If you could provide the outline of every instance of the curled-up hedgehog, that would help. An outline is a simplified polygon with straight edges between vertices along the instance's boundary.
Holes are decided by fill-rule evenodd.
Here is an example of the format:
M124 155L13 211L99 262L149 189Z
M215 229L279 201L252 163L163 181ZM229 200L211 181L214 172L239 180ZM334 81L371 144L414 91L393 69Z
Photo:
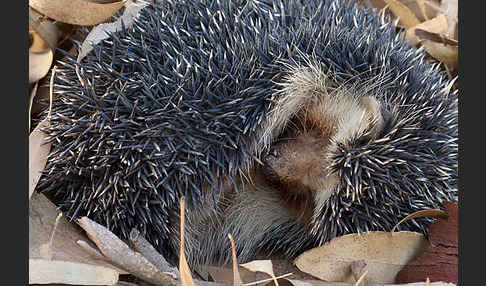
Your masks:
M291 257L342 234L380 230L388 231L402 218L418 210L440 207L443 200L457 201L457 180L458 134L457 93L449 91L449 83L436 65L426 61L422 52L408 46L392 24L366 9L358 8L348 1L328 0L185 0L165 0L146 6L132 25L102 41L79 63L73 57L59 63L54 82L55 97L47 135L53 147L37 190L48 194L68 217L88 216L125 239L135 227L170 261L176 261L179 244L179 199L187 196L185 246L190 265L226 263L230 258L229 232L234 236L239 262L247 261L259 254L283 253ZM426 232L429 220L417 219L400 225L398 229Z

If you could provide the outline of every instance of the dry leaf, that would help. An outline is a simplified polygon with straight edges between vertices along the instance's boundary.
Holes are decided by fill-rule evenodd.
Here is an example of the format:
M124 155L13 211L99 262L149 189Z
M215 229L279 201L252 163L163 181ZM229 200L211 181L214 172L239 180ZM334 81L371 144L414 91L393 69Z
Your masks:
M441 43L434 42L429 40L424 40L421 44L425 49L427 53L437 60L443 63L448 67L453 70L457 69L458 65L458 47L456 46L445 45Z
M237 260L235 244L231 234L228 234L228 239L230 240L232 251L232 257L233 281L232 285L235 286L241 286L243 283L241 277L239 273Z
M385 1L389 8L396 17L399 18L399 22L401 25L407 29L414 26L418 25L420 22L414 14L408 7L396 0L385 0Z
M185 197L183 196L180 200L180 242L181 240L180 248L179 263L179 267L181 282L181 286L195 286L192 277L191 272L187 264L186 257L185 259L184 238L185 213Z
M442 0L441 3L441 9L443 12L447 17L448 26L448 30L446 31L446 35L456 40L458 39L457 35L458 15L458 0Z
M34 193L29 202L29 258L34 259L47 259L65 261L103 266L109 267L122 273L127 273L103 261L95 259L76 243L80 240L87 241L88 239L84 233L74 224L63 217L58 218L59 212L54 204L47 199L43 194ZM96 246L90 245L94 248Z
M205 266L202 268L209 273L211 277L215 282L228 283L232 284L233 278L233 269L228 267ZM238 271L241 279L244 284L250 283L255 281L258 279L259 275L256 273L240 267ZM261 274L262 276L265 274Z
M442 218L438 219L430 225L428 233L428 238L431 243L422 254L412 261L399 272L396 278L396 283L401 283L426 280L424 279L429 278L433 281L442 281L458 283L458 203L444 202L443 205L448 215L447 218Z
M176 286L180 284L171 275L161 272L142 255L139 253L134 251L125 243L118 238L118 237L103 226L93 221L86 217L83 217L77 220L78 224L85 230L88 236L96 245L105 258L117 267L124 269L133 275L139 278L155 285Z
M273 265L271 260L255 260L244 264L240 264L240 267L247 269L253 272L262 272L267 274L271 276L276 286L279 286L278 282L275 276L273 269Z
M75 25L88 26L99 24L112 16L124 5L127 0L115 1L108 3L99 3L82 0L29 0L29 6L52 19L61 22Z
M46 117L46 119L42 120L29 136L29 199L30 199L46 165L47 158L52 144L44 142L46 134L39 129L49 126L49 122Z
M351 234L338 237L318 248L312 249L300 255L295 261L296 266L302 271L324 280L332 282L344 282L353 283L355 281L350 268L353 261L364 260L367 265L368 274L367 274L363 285L368 285L371 283L376 283L380 284L393 283L397 272L405 265L423 251L427 245L427 242L422 234L405 231L393 233L385 232L369 232L365 233L361 236L357 234Z
M114 33L122 29L123 27L128 28L130 27L133 21L137 16L141 9L143 9L146 5L146 3L129 1L125 5L125 9L122 16L113 23L105 23L98 25L91 30L84 40L81 46L77 59L79 62L92 50L95 45L104 39L108 38L110 33Z
M55 261L39 259L29 259L29 284L45 284L50 283L80 285L113 285L118 282L118 272L110 268L94 265L65 261Z
M415 34L415 30L418 29L424 30L433 33L442 34L446 32L448 26L446 16L443 14L439 14L438 16L430 20L426 21L414 26L407 29L406 34L406 40L413 46L417 45L420 41L420 38Z

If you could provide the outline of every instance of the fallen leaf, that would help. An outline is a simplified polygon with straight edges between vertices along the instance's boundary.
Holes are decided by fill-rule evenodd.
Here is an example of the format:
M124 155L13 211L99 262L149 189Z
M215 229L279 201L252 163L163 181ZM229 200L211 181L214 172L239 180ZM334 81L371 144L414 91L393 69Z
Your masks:
M181 280L181 286L195 286L192 277L191 272L187 263L185 256L184 242L185 242L184 236L185 214L185 197L183 196L180 200L180 243L179 264L179 268Z
M411 10L406 6L400 2L396 0L385 0L386 3L393 14L399 19L399 23L405 28L407 29L414 26L418 25L420 22Z
M57 21L74 25L89 26L99 24L112 16L124 5L127 0L116 1L112 1L108 3L98 3L90 1L78 0L29 0L29 6L46 16Z
M351 272L351 265L353 261L362 260L367 264L368 273L365 278L364 285L393 283L397 272L405 265L423 251L427 244L427 242L422 234L413 232L403 231L394 233L393 232L366 232L361 236L357 234L351 234L338 237L320 247L309 250L299 256L295 261L296 266L302 271L329 282L343 282L354 283L355 280Z
M46 118L39 123L29 136L29 199L30 199L46 165L48 155L51 147L51 143L46 143L45 140L46 135L41 129L49 126L49 122Z
M441 34L447 32L447 20L445 14L440 14L434 18L411 27L406 31L406 39L410 45L415 46L420 42L420 38L415 34L415 30L418 29L424 30L433 33Z
M448 29L446 32L447 36L457 40L458 39L457 35L458 15L458 0L442 0L440 5L443 12L446 15L448 24Z
M210 274L212 279L216 282L227 283L232 283L233 279L233 269L228 267L205 266L204 269ZM243 283L244 284L250 283L256 281L257 281L258 277L257 273L248 270L244 268L240 268L238 272Z
M108 261L116 266L125 270L135 276L150 283L158 285L161 284L167 286L177 286L180 284L171 275L164 273L158 269L141 254L132 250L127 244L122 241L113 233L103 226L93 221L86 217L83 217L77 220L78 224L85 230L88 236L96 245L100 251Z
M396 283L404 283L424 280L429 277L431 281L443 281L447 282L458 283L458 203L444 202L443 204L448 215L447 219L441 218L431 224L429 228L429 240L435 246L429 245L425 251L401 270L397 275Z
M113 285L118 282L118 272L110 268L101 266L80 263L65 261L57 261L38 259L29 259L29 284L54 284L89 285Z
M100 281L106 284L110 283L116 278L115 283L118 278L118 273L127 273L102 260L94 258L75 242L79 240L89 240L82 231L63 216L59 216L59 212L54 204L49 201L43 194L34 193L29 202L29 283L39 284L44 283L65 283L91 285L96 284L100 285ZM101 276L97 277L74 274L70 277L66 277L66 271L75 271L80 274L88 272L98 273Z
M255 260L244 264L240 264L240 267L247 269L254 272L262 272L267 274L271 276L276 286L279 286L273 270L273 265L271 260Z
M89 33L84 40L82 44L78 55L77 60L79 62L92 50L95 45L104 39L108 38L110 33L114 33L121 30L123 28L129 28L138 14L146 5L146 3L129 1L125 5L125 9L122 15L115 22L111 23L106 23L100 24L93 28Z
M421 44L425 49L428 54L437 60L443 63L451 69L456 70L458 66L458 47L456 46L445 45L441 43L434 42L429 40L424 40Z
M459 42L455 40L447 37L446 35L436 33L432 33L425 30L420 29L416 29L415 31L415 35L419 37L422 40L430 40L434 42L441 43L445 45L448 45L457 47Z
M232 285L235 286L241 286L243 283L240 276L238 266L236 252L235 244L231 234L228 234L228 239L230 240L232 251L232 257L233 281Z

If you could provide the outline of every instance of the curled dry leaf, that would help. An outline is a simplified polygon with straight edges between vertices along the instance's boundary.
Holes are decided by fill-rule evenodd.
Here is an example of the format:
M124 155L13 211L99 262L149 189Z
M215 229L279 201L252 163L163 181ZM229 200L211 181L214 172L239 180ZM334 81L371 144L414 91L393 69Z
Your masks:
M448 27L446 16L444 14L440 14L434 18L409 28L406 32L406 39L411 45L415 46L420 42L420 38L415 34L415 30L418 29L424 30L433 33L442 34L446 32Z
M437 60L445 64L450 69L456 70L458 66L458 47L456 46L447 45L429 40L425 40L421 43L427 52L427 53Z
M357 234L350 234L335 238L321 247L312 249L300 255L295 261L296 266L301 270L326 281L354 283L355 281L350 269L353 261L362 260L367 264L367 274L362 285L370 285L374 283L380 284L390 284L394 282L396 273L423 251L427 245L427 242L423 235L418 233L405 231L393 233L376 231L378 232L366 232L361 236Z
M116 1L112 1L109 3L97 3L92 1L78 0L29 0L29 6L52 19L61 22L75 25L88 26L99 24L112 16L124 5L127 0Z
M385 0L386 3L393 14L399 19L399 23L405 28L407 29L414 26L418 25L420 22L412 11L406 6L402 3L396 0Z

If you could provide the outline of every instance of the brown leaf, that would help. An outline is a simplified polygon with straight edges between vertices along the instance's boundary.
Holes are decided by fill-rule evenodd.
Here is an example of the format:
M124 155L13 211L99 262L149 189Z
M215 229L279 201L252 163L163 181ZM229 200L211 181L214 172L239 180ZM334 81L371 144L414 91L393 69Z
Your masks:
M239 272L237 260L235 244L231 234L228 234L228 238L230 241L232 249L232 253L233 279L233 286L241 286L243 283L240 275Z
M408 29L409 28L418 25L420 22L411 10L406 6L402 3L396 0L385 0L389 8L396 17L399 18L399 23L404 27Z
M29 284L54 284L89 285L113 285L118 282L118 272L110 268L101 266L65 261L55 261L39 259L29 259Z
M108 3L98 3L90 1L78 0L29 0L29 6L52 19L61 22L75 25L88 26L99 24L115 14L123 6L127 0L115 1Z
M427 53L437 60L443 63L448 67L453 70L457 69L458 65L458 47L456 46L445 45L441 43L434 42L429 40L424 40L421 44L425 49Z
M390 232L366 232L361 236L357 234L350 234L335 238L321 247L312 249L300 255L295 261L296 266L302 271L329 282L344 282L353 283L355 280L351 272L351 265L354 261L363 260L367 265L368 272L362 285L367 285L375 283L380 284L393 283L397 272L405 265L423 251L427 243L423 235L418 233L405 231L392 233Z
M415 34L415 30L418 29L424 30L433 33L442 34L447 31L447 20L444 14L439 14L438 16L430 20L426 21L414 26L407 29L406 34L406 39L412 46L416 46L420 42L420 38Z
M422 40L429 40L435 42L441 43L445 45L448 45L457 47L458 45L458 41L451 39L444 35L435 33L432 33L425 30L420 29L416 29L415 31L415 35L419 37Z
M121 268L138 277L143 280L157 285L162 284L166 286L176 286L180 284L171 276L162 272L152 264L142 255L132 250L127 244L122 241L114 234L104 227L86 217L83 217L77 220L79 225L85 230L89 238L93 241L104 256L112 263L116 266Z
M398 273L396 283L404 283L418 281L422 281L429 277L431 281L443 281L458 284L458 207L457 203L445 202L443 204L448 215L447 219L442 218L431 224L429 230L429 239L435 246L429 245L424 253L411 262Z
M273 269L273 265L271 260L255 260L244 264L240 264L240 267L247 269L253 272L262 272L267 274L272 277L273 280L276 286L279 286L278 282L275 276Z
M442 0L441 3L441 9L446 16L447 18L448 26L448 30L446 31L446 35L453 39L457 40L458 39L457 35L458 15L458 0Z
M42 120L29 136L29 199L30 199L45 167L48 155L51 147L51 143L45 143L46 134L40 129L49 126L49 122L46 117L46 119Z
M194 282L192 278L191 272L187 263L185 256L184 242L185 242L184 236L185 214L185 197L183 196L180 200L180 239L181 243L180 246L179 265L179 269L181 277L181 286L194 286Z
M51 269L79 269L79 271L88 271L94 265L93 271L100 271L103 273L100 277L107 283L113 280L114 274L117 278L119 273L127 273L104 261L94 258L75 242L79 240L89 240L83 232L64 217L59 217L59 212L54 204L49 201L44 195L35 192L29 202L29 278L32 283L43 283L47 281L50 283L62 283L67 282L64 270L59 273L52 273ZM72 279L76 279L81 284L87 281L85 277L79 277L74 273ZM101 280L92 280L93 283L97 283ZM90 279L96 279L90 276Z

